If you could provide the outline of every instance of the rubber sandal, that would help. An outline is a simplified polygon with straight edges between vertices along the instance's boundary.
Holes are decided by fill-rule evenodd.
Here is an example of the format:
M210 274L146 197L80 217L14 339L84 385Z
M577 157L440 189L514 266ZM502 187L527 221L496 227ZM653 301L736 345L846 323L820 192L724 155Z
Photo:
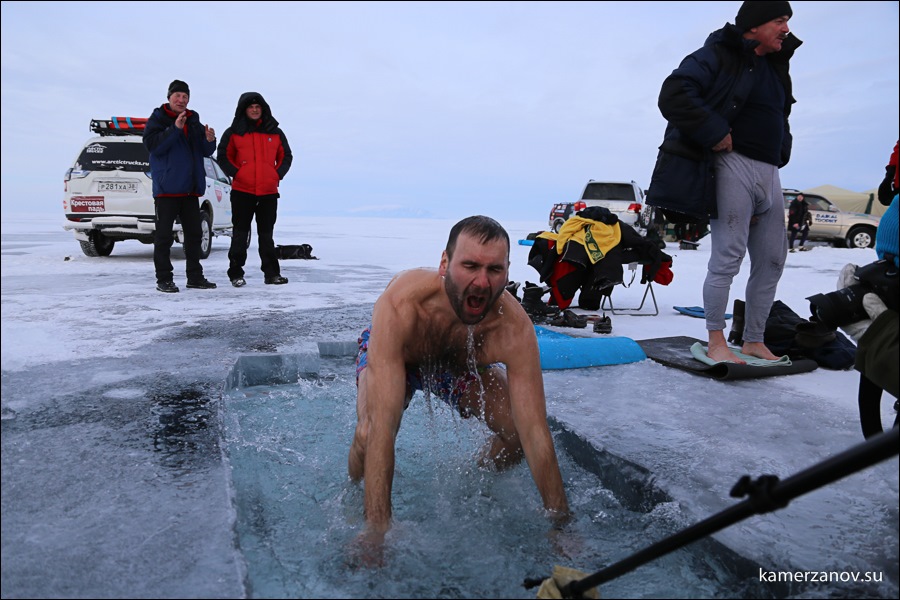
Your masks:
M612 327L611 320L609 316L603 316L598 319L594 322L593 329L594 333L607 334L612 332Z
M587 324L587 317L576 313L570 309L567 309L560 314L549 321L549 324L554 326L580 328L586 328Z

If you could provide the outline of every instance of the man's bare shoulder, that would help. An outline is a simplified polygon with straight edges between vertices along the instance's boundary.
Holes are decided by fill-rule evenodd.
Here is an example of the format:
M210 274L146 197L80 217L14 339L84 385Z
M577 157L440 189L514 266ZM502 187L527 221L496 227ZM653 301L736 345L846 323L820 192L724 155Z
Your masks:
M438 276L438 270L424 267L405 270L398 273L393 277L388 285L387 290L400 286L409 285L415 285L419 282L436 279Z
M419 312L440 290L440 277L436 269L419 268L400 272L393 277L375 304L375 313L383 315L385 311L406 317L410 317Z
M398 301L410 302L414 304L422 302L428 297L434 294L439 287L440 278L436 269L418 268L399 272L391 280L382 294L382 299L388 299L392 304Z
M391 281L375 304L372 319L372 339L378 338L380 342L374 345L382 349L388 347L403 355L405 362L415 362L432 347L428 345L435 336L431 335L436 322L445 323L448 319L449 304L445 309L441 296L443 289L439 273L433 269L422 268L399 272Z

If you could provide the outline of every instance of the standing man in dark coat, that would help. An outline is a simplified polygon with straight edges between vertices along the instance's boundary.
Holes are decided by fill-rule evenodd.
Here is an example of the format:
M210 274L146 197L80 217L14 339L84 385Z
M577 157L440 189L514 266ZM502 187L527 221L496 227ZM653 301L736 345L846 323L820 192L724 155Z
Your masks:
M789 248L789 252L795 252L794 245L798 234L801 236L799 248L802 251L810 250L805 245L812 222L812 216L809 210L809 206L803 194L799 193L794 200L790 203L788 213L788 227L790 231Z
M281 275L273 237L279 196L278 186L292 165L292 153L286 137L263 97L258 92L246 92L240 97L232 124L225 132L218 146L217 159L222 169L233 178L231 194L233 234L229 255L228 277L235 288L245 286L244 271L250 240L250 227L255 214L256 218L261 267L266 284L286 284L289 280Z
M793 13L789 2L753 0L742 3L734 23L710 34L703 47L686 57L662 84L658 105L668 124L651 183L648 204L699 217L710 216L711 252L703 295L709 341L707 353L712 360L743 363L728 346L724 334L726 309L731 285L747 253L752 264L746 292L742 353L769 361L777 358L764 344L764 329L784 266L787 250L782 189L778 170L789 162L792 142L788 120L794 100L788 62L801 42L789 32L788 22Z
M142 141L149 152L156 220L154 247L154 261L158 291L174 294L179 291L173 280L173 268L170 258L170 249L174 242L173 228L176 218L180 217L184 235L187 283L187 288L212 289L217 286L205 278L200 261L202 228L199 199L205 193L206 179L203 158L211 156L216 149L214 128L201 124L198 113L187 109L190 95L189 87L184 81L174 80L168 87L168 102L155 109L146 124Z

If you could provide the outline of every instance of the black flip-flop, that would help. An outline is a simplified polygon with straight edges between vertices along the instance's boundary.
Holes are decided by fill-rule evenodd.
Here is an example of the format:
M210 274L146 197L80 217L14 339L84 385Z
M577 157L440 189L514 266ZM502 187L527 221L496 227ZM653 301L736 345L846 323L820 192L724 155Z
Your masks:
M612 326L610 317L605 315L594 322L593 329L595 333L605 334L609 334L612 330Z

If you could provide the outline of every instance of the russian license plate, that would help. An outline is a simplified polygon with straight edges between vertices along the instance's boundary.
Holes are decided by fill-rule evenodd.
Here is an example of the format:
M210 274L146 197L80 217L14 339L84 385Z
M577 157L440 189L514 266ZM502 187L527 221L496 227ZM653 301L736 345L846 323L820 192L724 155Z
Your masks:
M105 202L103 196L72 196L70 203L72 212L92 213L97 212L105 212Z
M134 182L102 181L104 182L98 182L97 186L98 192L113 192L136 193L138 192L138 184Z

